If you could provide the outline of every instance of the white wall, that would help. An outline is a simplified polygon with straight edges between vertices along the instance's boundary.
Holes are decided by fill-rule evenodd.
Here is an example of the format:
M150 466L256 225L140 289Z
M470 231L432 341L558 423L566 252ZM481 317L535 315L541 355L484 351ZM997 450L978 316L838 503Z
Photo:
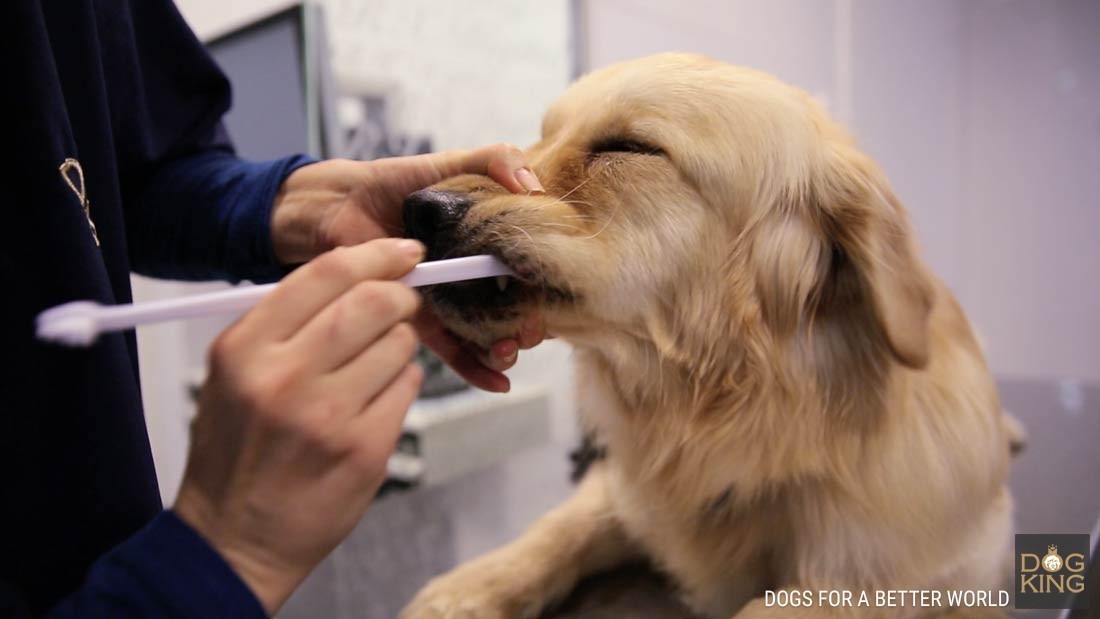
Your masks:
M965 233L961 248L959 296L985 335L993 365L1005 373L1073 376L1100 380L1100 4L1091 0L1032 2L1018 1L965 3L966 32L961 67L962 169L960 227Z
M589 67L662 51L692 51L768 71L822 98L884 168L910 211L928 262L957 294L986 345L991 366L1000 374L1100 380L1100 239L1100 104L1100 4L1088 0L1035 2L1023 0L858 0L753 2L748 0L685 0L674 4L651 0L602 0L586 2Z

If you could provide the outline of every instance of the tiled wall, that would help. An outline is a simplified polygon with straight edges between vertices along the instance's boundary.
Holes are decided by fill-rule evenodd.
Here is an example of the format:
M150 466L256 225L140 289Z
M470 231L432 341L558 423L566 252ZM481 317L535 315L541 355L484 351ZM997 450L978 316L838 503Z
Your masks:
M526 0L451 3L428 0L325 0L334 65L338 81L371 86L394 94L393 119L398 127L408 132L430 134L437 149L466 148L503 140L526 146L537 139L543 110L557 97L570 79L568 2L561 0L533 2Z

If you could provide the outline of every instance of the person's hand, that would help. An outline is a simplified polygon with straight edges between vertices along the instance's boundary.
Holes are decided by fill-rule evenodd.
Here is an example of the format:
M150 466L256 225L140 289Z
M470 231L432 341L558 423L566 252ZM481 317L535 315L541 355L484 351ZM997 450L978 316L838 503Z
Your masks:
M543 191L542 186L527 165L522 151L511 145L499 144L475 150L460 150L363 162L344 160L324 161L298 169L286 179L276 199L272 216L272 237L276 257L284 264L303 263L331 248L402 233L401 212L404 199L408 194L455 175L470 173L487 175L513 193ZM509 380L502 372L515 364L519 350L534 347L545 337L542 319L537 315L528 316L523 329L513 338L495 342L488 351L463 345L426 309L414 322L424 343L468 381L483 389L500 392L509 390Z
M491 392L507 392L510 388L510 380L502 373L514 365L518 358L518 351L532 348L548 337L541 316L535 313L525 317L519 332L514 339L504 339L494 342L488 350L463 343L443 325L430 309L422 308L413 321L421 340L461 376L474 385Z
M285 265L303 263L334 247L358 244L372 239L402 235L402 205L408 194L459 174L480 174L489 176L513 193L540 192L544 189L526 163L523 152L509 144L498 144L473 150L455 150L412 156L387 158L370 161L328 160L299 168L286 179L276 197L272 214L272 240L276 258Z
M210 374L201 392L187 467L174 510L224 557L273 616L300 581L355 527L386 475L386 464L401 432L404 415L418 394L423 372L410 362L418 342L409 321L417 312L420 297L410 288L394 280L409 272L423 257L423 246L414 240L384 239L327 253L289 275L273 292L218 337L210 350Z

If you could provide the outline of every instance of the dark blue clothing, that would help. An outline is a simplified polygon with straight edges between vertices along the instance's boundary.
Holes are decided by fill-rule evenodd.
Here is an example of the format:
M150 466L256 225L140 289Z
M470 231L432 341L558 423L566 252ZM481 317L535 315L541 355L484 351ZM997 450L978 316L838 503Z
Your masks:
M219 617L244 619L267 616L255 598L221 557L171 511L164 511L138 533L95 563L82 587L66 598L49 613L49 617L103 617L120 618L133 617L196 618Z
M265 163L246 163L235 157L219 120L230 104L229 84L168 0L5 0L0 7L4 70L5 150L0 198L0 614L67 617L259 617L264 613L252 594L213 550L171 512L163 513L141 405L134 334L105 335L90 349L70 349L39 343L33 337L33 318L44 308L76 299L91 299L107 304L130 302L130 271L176 278L274 279L284 272L272 256L269 211L278 186L292 170L312 160L301 156ZM78 160L95 236L83 205L75 166L67 170L71 188L58 169L68 159Z

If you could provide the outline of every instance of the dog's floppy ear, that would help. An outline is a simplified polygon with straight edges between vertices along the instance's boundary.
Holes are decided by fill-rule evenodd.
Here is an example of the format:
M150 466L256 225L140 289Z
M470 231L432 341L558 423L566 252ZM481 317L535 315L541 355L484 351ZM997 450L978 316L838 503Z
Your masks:
M934 289L916 251L913 235L905 211L893 193L884 175L869 158L846 144L832 145L826 156L827 164L813 189L823 230L834 245L834 268L852 268L860 297L870 305L870 311L895 357L909 367L920 368L927 363L930 343L929 316L934 297Z

